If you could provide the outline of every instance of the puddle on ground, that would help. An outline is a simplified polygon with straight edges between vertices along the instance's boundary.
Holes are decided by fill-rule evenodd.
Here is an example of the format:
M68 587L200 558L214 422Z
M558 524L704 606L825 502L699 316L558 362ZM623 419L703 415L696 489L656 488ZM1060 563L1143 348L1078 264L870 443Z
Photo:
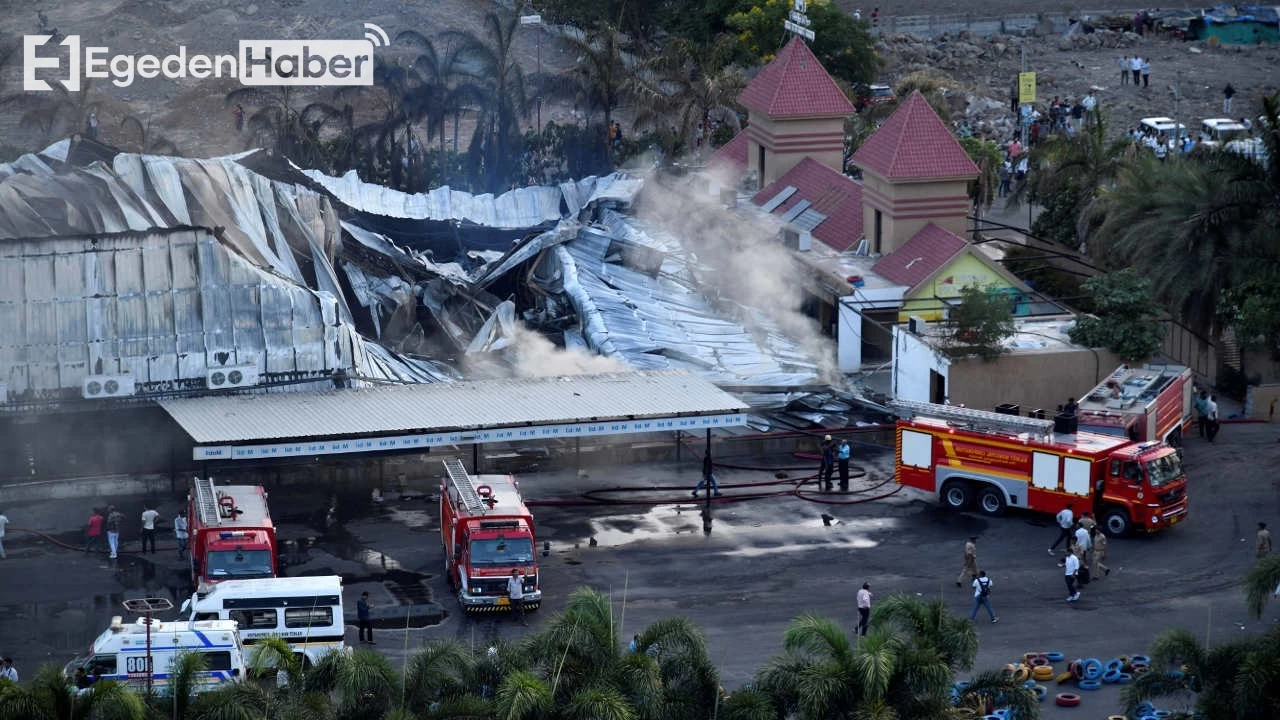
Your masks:
M878 546L870 535L895 529L898 523L897 519L885 518L837 519L832 526L826 526L819 517L800 525L779 521L766 524L759 521L737 524L737 512L723 510L712 514L715 522L712 538L734 538L741 546L723 553L733 556L753 557L770 554L811 550L818 547L829 548L864 549ZM687 534L702 534L700 514L685 507L657 506L641 514L597 518L590 521L592 535L600 547L615 547L642 541ZM585 547L590 540L584 539L579 543Z
M408 528L421 528L431 526L439 514L439 509L412 510L395 507L386 508L390 521L402 524Z

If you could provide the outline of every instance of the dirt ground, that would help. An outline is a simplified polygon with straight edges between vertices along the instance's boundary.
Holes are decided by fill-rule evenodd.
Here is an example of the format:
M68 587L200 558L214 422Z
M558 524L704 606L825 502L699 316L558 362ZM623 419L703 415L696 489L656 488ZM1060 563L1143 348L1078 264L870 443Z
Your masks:
M1008 103L1008 91L1026 50L1026 69L1038 71L1041 98L1079 96L1093 86L1119 128L1147 115L1174 115L1173 85L1180 91L1179 117L1193 128L1200 118L1220 116L1223 84L1229 79L1239 91L1232 116L1257 116L1262 93L1277 92L1280 47L1209 49L1202 44L1121 35L1118 47L1070 47L1057 37L997 37L988 39L959 36L923 43L904 38L881 38L884 79L894 80L913 70L929 67L951 76L971 103L991 108ZM16 40L41 28L37 11L45 13L47 28L81 36L85 45L108 45L113 53L166 54L185 44L189 53L233 53L240 38L355 38L362 35L364 21L379 24L391 37L408 28L430 35L453 28L480 32L483 15L500 4L489 0L371 0L357 4L330 0L106 0L43 0L0 15L0 39ZM121 88L99 80L90 87L88 101L99 108L100 131L106 142L136 150L137 135L121 126L121 119L131 115L151 124L154 133L174 141L183 154L205 157L244 149L248 138L236 134L225 94L239 86L232 80L174 80L160 77ZM1036 11L1059 12L1066 8L1043 0L986 2L978 10L953 0L927 0L923 3L882 3L879 10L885 15L969 13L982 16ZM538 36L542 34L541 63L544 70L568 67L575 59L555 37L532 26L517 29L517 52L527 72L535 72L539 58ZM1120 85L1115 60L1135 51L1151 58L1152 87L1135 92ZM0 142L33 148L39 140L32 131L18 127L19 112L11 106L0 114ZM21 50L0 72L0 94L11 95L21 89ZM548 103L543 107L543 121L573 122L573 107ZM331 90L302 93L298 103L331 99ZM1121 5L1115 1L1092 4L1101 10ZM841 0L852 8L857 0Z

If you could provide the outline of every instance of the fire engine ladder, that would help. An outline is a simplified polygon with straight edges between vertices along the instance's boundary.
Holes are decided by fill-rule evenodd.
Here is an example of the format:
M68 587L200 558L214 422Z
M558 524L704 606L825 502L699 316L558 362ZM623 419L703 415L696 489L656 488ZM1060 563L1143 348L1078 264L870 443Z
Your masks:
M456 493L460 503L468 510L474 512L483 511L486 507L484 501L476 491L471 479L462 462L457 457L448 457L442 461L451 486Z
M1010 415L988 411L909 400L892 400L888 404L892 407L909 416L919 416L939 419L976 430L1002 432L1014 434L1027 433L1047 438L1053 432L1054 421Z
M206 526L220 525L221 516L219 511L217 493L211 477L207 478L196 477L193 484L194 490L195 504L202 524Z

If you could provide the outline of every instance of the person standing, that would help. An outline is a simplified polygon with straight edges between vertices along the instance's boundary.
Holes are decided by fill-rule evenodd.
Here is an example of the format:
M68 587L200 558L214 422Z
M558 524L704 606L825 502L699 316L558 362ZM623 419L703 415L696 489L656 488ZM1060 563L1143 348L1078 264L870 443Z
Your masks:
M371 619L371 604L369 600L369 593L364 591L357 602L357 607L358 633L360 642L366 642L371 645L377 645L373 638L373 629Z
M1136 89L1140 87L1141 77L1141 58L1135 55L1130 61L1130 68L1132 76L1132 82Z
M986 571L980 571L974 579L972 585L974 592L974 603L970 618L971 621L975 619L978 611L979 607L985 607L989 615L990 621L994 624L998 622L998 617L994 614L990 602L990 594L992 582L987 576Z
M1195 406L1197 417L1197 425L1199 437L1203 438L1206 436L1207 418L1208 413L1207 409L1208 393L1205 391L1200 391L1195 398Z
M1209 442L1213 443L1220 429L1219 418L1219 413L1215 395L1209 395L1206 404L1207 432L1207 438Z
M1106 534L1099 528L1094 527L1091 535L1092 549L1091 555L1092 559L1092 579L1096 581L1098 579L1109 574L1109 567L1103 563L1107 552L1107 544L1108 540Z
M1129 81L1130 61L1128 56L1123 56L1119 63L1120 68L1121 86L1126 85Z
M871 596L869 583L864 583L856 595L859 618L859 635L864 636L867 634L872 597Z
M1088 561L1087 558L1092 545L1088 529L1081 523L1076 526L1074 533L1074 551L1080 561L1081 567L1085 567Z
M149 542L151 549L151 554L155 554L156 550L155 535L155 523L159 516L158 512L146 504L141 515L142 524L141 537L141 550L145 555Z
M1057 545L1063 541L1067 541L1069 547L1074 523L1073 503L1068 503L1056 516L1056 521L1060 529L1058 536L1048 550L1049 554L1054 556Z
M179 559L182 559L187 551L189 540L189 527L186 510L180 510L177 517L174 520L174 531L177 547L177 555Z
M826 435L821 443L822 465L820 472L820 487L826 492L832 491L832 480L834 469L835 447L831 435Z
M523 573L517 569L512 569L511 576L508 581L508 594L512 612L518 616L521 625L526 626L528 625L525 615L523 596L523 588L524 580Z
M963 567L961 572L956 581L956 586L960 588L967 578L970 581L978 576L976 546L977 536L971 536L964 546Z
M1231 111L1232 99L1237 92L1229 81L1223 91L1223 114L1229 116Z
M104 519L99 508L93 508L87 523L86 534L86 540L84 551L87 554L93 551L101 549L103 527Z
M242 131L244 122L244 110L241 104L236 104L232 111L235 131L238 133Z
M6 532L6 528L9 521L7 517L0 511L0 559L7 559L7 555L3 544L3 540Z
M836 455L839 466L839 487L842 492L848 491L849 487L849 470L851 451L850 445L846 439L841 439Z
M120 528L124 518L123 514L116 509L114 505L108 505L105 523L109 551L111 559L116 559L118 555L118 549L120 532Z
M1256 537L1256 558L1260 559L1266 557L1271 553L1272 547L1271 535L1265 522L1258 522L1258 531Z
M1071 602L1078 601L1080 594L1076 585L1077 576L1080 566L1079 558L1073 553L1069 553L1065 558L1064 567L1064 576L1068 591L1067 601Z
M1143 88L1145 89L1149 87L1150 68L1150 63L1149 58L1143 58L1140 65L1143 82Z
M1079 522L1079 525L1091 533L1097 525L1096 521L1090 512L1084 512Z
M9 680L15 684L19 682L19 675L10 657L4 657L2 663L0 663L0 678Z

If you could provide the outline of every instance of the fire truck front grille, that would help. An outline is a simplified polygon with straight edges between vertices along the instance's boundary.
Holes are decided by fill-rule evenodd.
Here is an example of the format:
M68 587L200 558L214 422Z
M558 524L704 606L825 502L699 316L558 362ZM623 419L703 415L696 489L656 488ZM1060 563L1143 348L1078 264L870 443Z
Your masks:
M507 578L499 577L497 578L470 578L468 582L471 594L496 595L507 595Z
M1161 494L1158 497L1160 503L1167 506L1181 499L1185 494L1184 489L1176 489L1169 492Z

